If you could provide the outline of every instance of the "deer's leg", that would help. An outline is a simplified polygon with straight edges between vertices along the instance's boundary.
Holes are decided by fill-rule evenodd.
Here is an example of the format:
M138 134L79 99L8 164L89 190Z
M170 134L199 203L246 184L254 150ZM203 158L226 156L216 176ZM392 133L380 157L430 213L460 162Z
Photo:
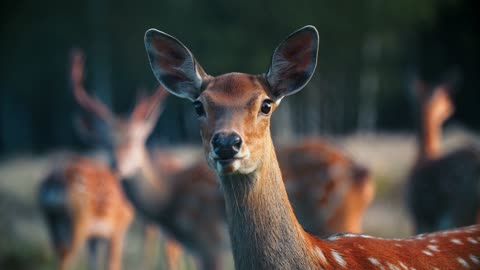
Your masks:
M143 269L147 270L154 269L154 268L156 264L155 258L156 260L155 251L155 244L157 237L157 228L153 225L147 224L149 223L144 222L143 225L143 231L144 229L143 236L143 255L144 259L143 260Z
M174 270L179 269L180 260L182 253L182 249L180 245L174 240L170 239L167 238L165 242L165 254L167 262L167 266L169 270Z
M223 269L223 261L221 255L212 255L210 256L206 256L201 258L200 263L201 264L199 269L206 270L219 270Z
M108 265L108 269L111 270L120 270L121 268L124 239L126 234L127 229L123 229L118 231L112 236L112 237L110 241L109 250Z
M98 256L98 248L100 241L100 239L96 238L92 238L87 241L88 249L88 251L89 269L94 270L98 269L98 263L99 265Z
M70 264L73 258L80 248L85 243L87 234L86 230L86 226L82 223L75 224L75 222L71 222L71 232L70 241L65 245L61 249L59 256L59 269L66 270ZM68 228L63 228L60 230L68 230Z

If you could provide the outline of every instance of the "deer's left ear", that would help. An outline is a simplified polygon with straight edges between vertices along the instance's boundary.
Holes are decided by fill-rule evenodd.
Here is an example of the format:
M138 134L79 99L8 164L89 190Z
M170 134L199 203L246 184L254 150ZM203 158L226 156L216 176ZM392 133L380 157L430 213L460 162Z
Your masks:
M291 34L277 47L273 54L271 64L267 73L266 78L271 88L271 96L275 99L280 99L285 96L293 94L301 90L309 81L314 73L317 62L318 46L319 34L314 26L306 26Z

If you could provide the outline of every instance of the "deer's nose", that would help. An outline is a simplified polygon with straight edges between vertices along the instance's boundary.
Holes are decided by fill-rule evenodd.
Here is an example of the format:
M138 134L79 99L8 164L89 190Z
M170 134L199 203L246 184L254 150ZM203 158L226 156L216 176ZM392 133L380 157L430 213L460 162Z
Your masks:
M238 134L234 133L228 133L220 132L215 134L212 138L211 142L213 149L214 153L218 156L219 159L231 159L235 157L235 156L240 150L242 144L242 140Z

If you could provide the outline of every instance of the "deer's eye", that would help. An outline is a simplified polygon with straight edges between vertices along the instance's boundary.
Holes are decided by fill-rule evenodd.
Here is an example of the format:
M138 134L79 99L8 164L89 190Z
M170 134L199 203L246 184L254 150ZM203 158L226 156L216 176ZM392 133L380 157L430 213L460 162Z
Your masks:
M268 115L271 111L271 109L273 101L268 99L267 99L263 101L260 109L263 114Z
M205 111L203 105L200 101L194 101L194 108L196 113L198 117L204 116L205 115Z

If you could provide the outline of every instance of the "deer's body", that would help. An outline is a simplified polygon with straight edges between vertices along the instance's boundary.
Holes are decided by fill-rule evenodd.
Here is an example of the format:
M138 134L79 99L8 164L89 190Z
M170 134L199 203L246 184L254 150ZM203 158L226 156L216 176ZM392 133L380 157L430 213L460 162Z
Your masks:
M315 69L318 45L318 32L311 26L295 31L275 49L268 73L261 75L252 75L240 73L230 73L214 77L207 75L187 48L173 37L154 29L146 31L145 44L153 72L161 84L173 94L193 101L198 116L205 155L209 165L218 175L225 199L227 219L236 269L376 269L400 269L405 254L413 254L408 263L410 269L422 269L427 265L438 265L443 269L457 269L467 262L469 267L480 269L480 249L477 240L480 236L480 226L464 228L455 233L451 230L443 240L439 234L430 238L445 244L461 237L461 247L449 253L445 252L438 256L420 257L426 243L423 239L397 241L407 247L394 251L394 247L384 248L395 244L395 240L381 240L365 237L341 237L336 241L317 238L305 232L295 216L286 191L270 134L270 116L283 98L300 90L307 84ZM370 248L367 253L357 243ZM374 253L373 262L369 257Z
M301 224L306 230L319 235L344 232L362 233L362 218L374 195L373 181L370 177L368 170L354 162L344 153L328 143L317 138L308 138L302 142L279 147L276 152L289 199L292 203L295 213Z
M98 162L80 157L73 157L52 171L42 182L39 188L39 203L47 221L55 252L59 259L59 269L66 269L74 255L88 240L105 239L110 242L110 251L108 265L111 270L121 268L121 253L125 234L133 218L133 210L123 193L116 177L108 167ZM95 253L93 245L91 252Z
M415 222L416 233L421 233L480 223L480 148L473 145L466 146L447 154L441 154L441 128L443 124L453 111L453 106L446 86L442 85L429 90L425 85L419 83L416 88L420 106L418 141L418 156L410 175L407 190L408 205Z
M171 174L181 169L182 165L180 161L169 153L155 153L155 157L151 158L145 146L145 131L148 135L152 129L151 122L147 118L155 118L150 102L155 104L158 99L163 99L158 91L151 102L143 101L132 114L133 121L115 116L108 107L89 96L84 88L84 57L82 52L77 50L72 54L72 61L71 78L74 97L79 104L87 111L93 114L106 124L109 131L106 140L110 150L112 164L111 168L120 179L134 175L145 178L156 183L155 187L158 192L156 201L165 199L168 195L168 184L161 181L155 182L157 175L160 179L164 175ZM154 242L155 230L152 223L144 222L144 243L143 250L144 256L143 267L148 268L152 267L154 257L151 251ZM164 246L168 269L177 269L181 253L181 249L175 241L167 238ZM82 118L79 125L82 135L99 139L106 134L97 134L88 128L93 126ZM128 195L134 193L127 189L122 190ZM158 175L159 170L163 175Z

